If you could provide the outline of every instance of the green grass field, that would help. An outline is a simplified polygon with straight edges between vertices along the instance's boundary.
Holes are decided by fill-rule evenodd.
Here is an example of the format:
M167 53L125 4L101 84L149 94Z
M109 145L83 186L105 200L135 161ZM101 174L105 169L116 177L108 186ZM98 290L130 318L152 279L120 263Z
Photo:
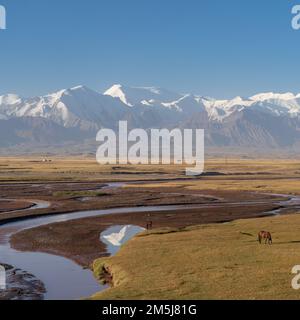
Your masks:
M54 192L53 195L55 197L64 197L68 198L70 197L74 198L79 197L99 197L108 195L104 193L99 191L56 191L58 192Z

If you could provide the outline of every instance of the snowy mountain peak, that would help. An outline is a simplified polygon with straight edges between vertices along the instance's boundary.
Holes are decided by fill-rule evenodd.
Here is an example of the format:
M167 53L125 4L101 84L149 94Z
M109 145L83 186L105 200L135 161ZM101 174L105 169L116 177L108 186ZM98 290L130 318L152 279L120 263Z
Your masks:
M4 104L9 105L10 105L20 102L21 98L21 97L15 94L5 94L7 95L0 96L0 105Z
M87 87L83 85L79 85L74 87L73 87L69 89L70 91L85 90L91 90L87 88Z
M116 84L102 94L82 85L62 90L43 96L28 98L22 98L15 94L0 95L0 116L2 135L8 137L1 142L22 143L29 140L40 142L40 136L48 142L49 136L54 137L54 144L60 139L66 139L65 134L71 139L88 137L94 139L95 133L101 128L116 128L120 120L129 119L130 127L155 128L172 128L176 127L193 128L207 128L207 138L212 144L234 146L254 145L269 146L287 146L300 142L300 94L296 95L292 93L261 93L248 98L238 96L232 99L221 100L190 94L179 94L165 89L154 87L128 87L120 84Z
M181 95L162 88L152 87L129 87L118 84L115 84L103 94L111 97L120 99L125 105L132 107L138 105L148 105L148 106L156 104L164 103L173 102L181 98L183 96Z
M60 91L57 93L66 94L88 94L86 93L95 94L100 94L95 91L87 87L82 85L79 85L77 86Z
M289 92L287 93L280 93L266 92L268 93L263 93L255 95L249 98L254 101L278 100L292 100L297 98L300 94L298 95L294 95L294 94Z
M122 102L128 106L132 107L133 105L127 101L126 92L126 87L124 91L123 88L123 86L119 84L116 84L114 85L106 91L105 90L104 95L111 96L111 97L120 99Z
M116 83L103 94L81 85L59 91L44 96L25 99L15 94L0 95L0 110L1 120L16 117L36 117L48 119L66 127L81 126L88 127L96 127L103 124L104 118L109 120L117 118L122 114L130 112L138 119L140 113L150 115L159 114L158 117L175 118L186 117L205 112L211 121L221 122L235 114L249 109L276 117L283 116L291 118L296 118L300 116L300 94L296 95L292 93L261 93L248 98L238 96L230 100L217 100L191 94L179 94L159 87L128 87Z

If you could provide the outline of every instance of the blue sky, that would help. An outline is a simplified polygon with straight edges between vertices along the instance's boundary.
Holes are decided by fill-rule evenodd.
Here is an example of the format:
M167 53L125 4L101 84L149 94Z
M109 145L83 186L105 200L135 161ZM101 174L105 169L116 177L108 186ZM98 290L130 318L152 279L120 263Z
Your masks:
M130 0L87 0L83 1L59 0L0 0L0 4L6 6L8 30L0 32L0 93L16 92L26 96L39 95L80 84L84 84L94 89L103 90L116 82L128 85L159 86L183 92L190 92L217 97L248 96L261 91L285 91L300 92L300 31L296 31L291 28L291 9L299 0Z

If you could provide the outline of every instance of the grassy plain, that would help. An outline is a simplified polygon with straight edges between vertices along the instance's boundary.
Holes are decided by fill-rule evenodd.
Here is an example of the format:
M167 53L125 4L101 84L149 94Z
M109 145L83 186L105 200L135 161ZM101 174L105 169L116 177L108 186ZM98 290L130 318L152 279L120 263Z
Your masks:
M113 287L101 293L93 295L95 299L298 299L300 293L291 288L291 268L300 262L300 216L294 215L245 220L238 220L225 224L198 224L227 219L244 216L249 207L233 207L228 206L229 202L239 202L262 198L262 193L300 194L300 160L207 159L204 176L186 180L185 166L129 166L99 166L92 158L64 158L54 157L48 162L43 162L39 157L19 158L0 158L0 175L1 193L3 198L24 199L40 199L49 201L52 205L47 209L37 210L34 214L44 214L125 206L162 205L174 204L205 203L212 201L204 197L210 196L224 203L224 208L203 209L189 212L187 221L187 213L158 213L152 217L157 220L158 229L141 235L128 242L115 257L102 258L94 263L95 274L99 277L103 264L113 276ZM14 244L21 247L25 245L38 251L52 252L67 256L74 248L74 240L84 232L91 235L82 248L96 248L88 257L94 257L95 252L99 252L98 258L105 248L99 247L99 233L102 225L121 224L135 224L144 226L145 217L138 217L129 213L116 221L110 217L87 220L81 225L80 221L56 225L24 231L16 237ZM98 186L104 183L114 181L147 181L144 185L131 184L121 189L105 191L104 196ZM273 233L274 246L257 245L256 237L258 232L265 229ZM11 214L5 212L1 215L0 220L22 217L33 213L21 212ZM84 196L93 197L89 202L82 202L75 198ZM70 241L66 244L64 240L66 232L70 235ZM250 213L257 217L262 208L257 207L257 212ZM84 257L84 251L73 252ZM275 203L271 202L268 206L272 207Z
M43 162L40 156L23 158L11 157L0 157L0 182L26 182L39 181L43 182L52 181L94 181L105 180L109 181L130 180L150 180L161 179L167 176L168 178L185 177L185 165L115 165L100 165L96 163L95 158L70 157L66 158L57 157L49 158L50 162ZM207 159L205 166L206 175L199 180L225 181L234 179L244 181L259 180L261 181L275 179L280 181L284 179L300 177L300 160L278 160L262 159L258 160L244 159Z
M113 278L113 287L92 297L94 299L242 299L300 299L300 292L292 289L291 282L294 276L290 273L294 265L300 265L300 216L296 215L236 221L226 224L221 224L204 225L179 229L156 230L152 233L145 233L138 236L124 246L116 256L109 258L103 258L95 261L94 268L96 276L100 277L103 265L111 274ZM257 238L258 230L272 230L274 245L258 245Z
M101 277L103 267L111 273L113 280L113 287L92 297L94 299L300 299L300 293L291 287L291 281L294 276L291 272L293 265L300 265L300 217L296 215L234 221L227 224L215 224L168 230L156 230L152 233L142 234L126 244L116 256L95 261L94 268L97 277ZM163 187L167 188L180 186L185 189L199 191L248 191L260 193L300 194L300 166L298 161L279 161L265 160L255 161L231 160L222 165L220 159L209 162L209 171L225 174L208 176L192 181L172 181L165 183ZM272 232L274 242L273 246L258 245L257 234L261 230L268 230ZM161 184L149 183L145 188L162 188ZM134 184L126 187L133 188Z

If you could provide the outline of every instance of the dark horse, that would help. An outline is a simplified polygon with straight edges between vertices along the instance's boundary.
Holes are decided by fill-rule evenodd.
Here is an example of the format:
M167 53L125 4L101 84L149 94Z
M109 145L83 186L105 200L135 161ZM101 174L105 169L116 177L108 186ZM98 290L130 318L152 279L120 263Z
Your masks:
M272 236L270 232L265 231L261 231L258 235L258 240L260 244L261 244L264 239L265 243L266 244L267 244L271 245L272 243Z
M146 229L148 230L152 230L153 228L153 222L151 218L151 214L149 213L147 216L147 224Z
M147 228L146 226L147 230L152 230L153 228L153 223L154 222L151 221L147 222Z

